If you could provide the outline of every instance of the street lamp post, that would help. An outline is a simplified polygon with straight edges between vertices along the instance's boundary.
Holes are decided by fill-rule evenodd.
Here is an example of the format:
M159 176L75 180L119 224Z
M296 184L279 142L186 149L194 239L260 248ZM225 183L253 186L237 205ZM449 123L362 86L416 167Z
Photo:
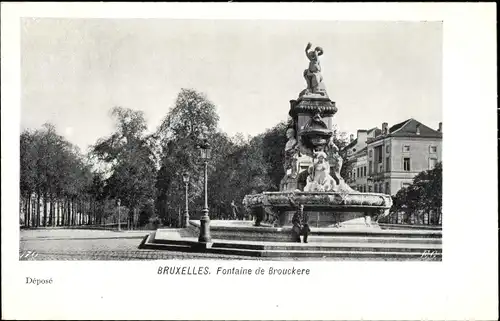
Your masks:
M121 201L119 198L117 202L118 208L118 231L121 231Z
M210 222L208 205L207 192L207 183L208 161L210 158L211 151L210 146L206 139L200 146L201 159L204 161L204 207L202 211L203 215L200 219L200 233L198 241L201 243L207 243L211 242L210 229Z
M185 228L189 226L189 217L188 198L188 188L189 182L190 176L189 178L189 173L185 172L184 174L183 172L182 178L185 185L185 210L183 218L182 217L181 227Z

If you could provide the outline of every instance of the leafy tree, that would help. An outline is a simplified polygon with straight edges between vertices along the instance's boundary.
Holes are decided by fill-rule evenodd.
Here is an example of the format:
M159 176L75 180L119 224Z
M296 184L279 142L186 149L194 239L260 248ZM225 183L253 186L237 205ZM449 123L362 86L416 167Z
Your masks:
M280 183L285 173L283 168L284 154L284 149L287 139L285 134L289 124L285 122L281 122L265 132L262 138L263 159L267 167L266 169L269 180L269 184L268 189L271 191L278 191L280 187Z
M203 94L192 89L181 89L174 106L165 117L155 134L162 149L160 158L161 165L156 182L156 186L158 190L157 207L160 217L165 221L173 222L177 217L179 212L184 206L184 185L182 181L182 173L186 171L191 174L190 187L190 201L201 205L203 193L203 169L201 165L198 147L203 139L207 139L211 144L215 161L223 155L218 149L217 125L219 120L215 105ZM209 178L214 169L214 159L209 164Z
M111 110L111 115L116 119L116 130L111 136L100 139L92 148L91 152L100 160L110 165L111 176L106 180L106 189L108 196L113 199L121 199L123 205L131 209L128 220L132 225L137 223L137 211L147 200L155 197L155 181L157 172L156 167L156 156L151 148L154 137L146 134L147 127L145 118L142 111L136 111L120 107L116 107Z
M442 212L442 162L440 162L431 170L423 171L413 178L413 182L410 186L400 189L393 198L393 206L390 211L396 216L398 212L404 214L406 223L410 222L412 216L416 217L420 222L422 219L421 215L435 213L434 217L430 215L429 224L440 224Z

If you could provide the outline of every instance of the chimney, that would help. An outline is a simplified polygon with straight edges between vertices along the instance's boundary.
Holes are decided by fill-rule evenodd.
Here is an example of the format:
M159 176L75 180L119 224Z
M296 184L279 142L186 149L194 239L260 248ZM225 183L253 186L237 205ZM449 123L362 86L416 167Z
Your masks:
M420 135L420 124L417 124L416 127L416 135Z
M438 132L442 132L442 122L439 122Z
M383 123L382 124L382 134L384 135L388 134L388 124L389 123L385 122Z
M367 131L365 130L358 130L357 133L357 143L362 146L359 147L362 148L365 146L366 146L366 142L368 138Z
M350 134L350 142L354 141L354 134Z

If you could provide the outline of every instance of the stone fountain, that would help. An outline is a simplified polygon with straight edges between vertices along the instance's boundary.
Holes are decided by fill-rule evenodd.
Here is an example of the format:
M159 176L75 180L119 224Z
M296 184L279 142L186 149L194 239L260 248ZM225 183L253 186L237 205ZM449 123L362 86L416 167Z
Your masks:
M341 176L342 159L333 139L333 118L337 111L335 104L328 96L323 80L319 58L323 53L321 46L311 50L312 44L308 43L305 52L310 64L303 74L308 87L299 94L298 99L290 101L289 115L293 122L286 132L288 141L285 146L284 161L285 176L282 180L279 192L266 192L259 194L245 196L243 203L256 220L254 225L280 227L298 225L307 225L311 227L369 229L379 229L377 220L388 214L393 202L389 195L374 193L360 193L350 188Z
M285 175L282 180L279 192L268 192L245 196L243 202L248 212L254 217L255 221L236 221L214 220L210 222L211 242L199 243L201 221L190 219L188 227L180 229L159 229L145 236L138 248L147 249L212 253L264 257L320 257L395 260L422 260L426 253L432 253L432 260L441 260L441 231L393 230L382 228L377 223L378 219L388 214L392 201L389 195L373 193L360 193L350 188L341 177L342 159L333 139L333 118L337 111L335 104L329 97L324 86L319 57L324 53L320 46L311 51L312 44L306 46L306 55L310 62L303 74L307 84L296 100L291 100L289 114L293 124L286 130L287 140L284 150L284 163Z

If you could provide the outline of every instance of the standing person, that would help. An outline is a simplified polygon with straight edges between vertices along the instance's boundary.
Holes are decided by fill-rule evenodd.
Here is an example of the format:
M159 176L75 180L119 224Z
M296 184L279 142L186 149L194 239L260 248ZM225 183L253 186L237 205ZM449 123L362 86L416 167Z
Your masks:
M238 219L239 215L239 211L237 206L236 205L234 200L231 201L232 217L234 219Z

